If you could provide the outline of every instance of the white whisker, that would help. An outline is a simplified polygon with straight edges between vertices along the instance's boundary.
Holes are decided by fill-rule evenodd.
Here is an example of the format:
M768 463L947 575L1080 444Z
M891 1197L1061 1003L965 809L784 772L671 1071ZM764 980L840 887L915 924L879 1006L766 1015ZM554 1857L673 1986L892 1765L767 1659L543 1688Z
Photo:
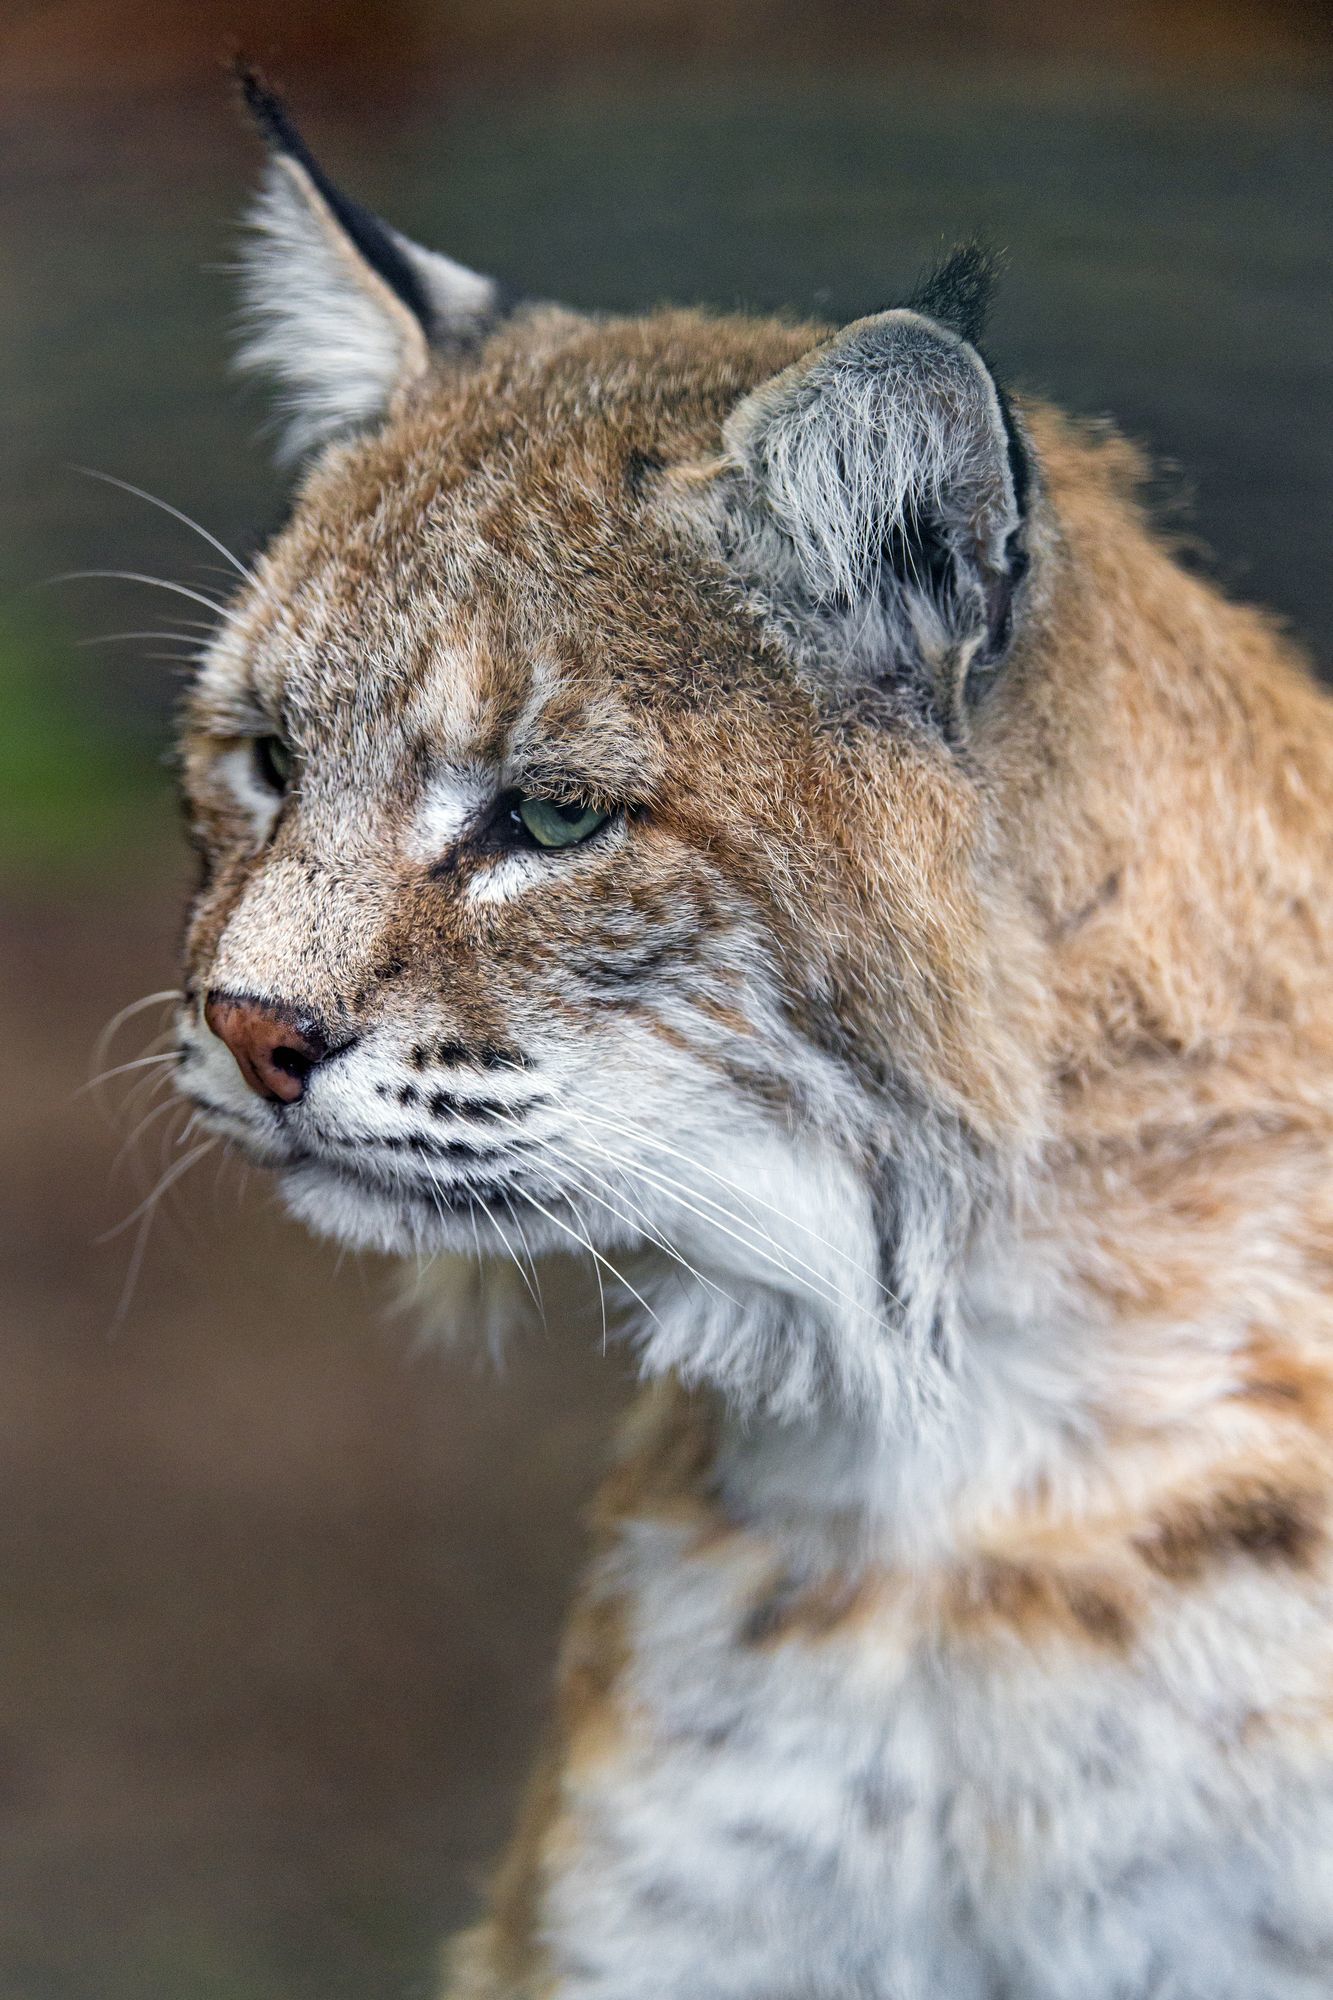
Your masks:
M641 1231L648 1242L681 1267L700 1283L735 1306L739 1303L716 1281L697 1269L664 1234L651 1217L626 1191L597 1173L586 1162L573 1160L566 1154L557 1151L550 1141L538 1138L535 1143L556 1159L557 1164L564 1173L575 1176L582 1192L608 1211L617 1220ZM629 1214L617 1204L622 1201L626 1204ZM604 1190L603 1194L596 1193L596 1186ZM589 1179L597 1185L588 1186Z
M159 588L181 596L224 617L228 608L225 602L207 596L183 584L144 573L107 569L90 569L60 573L46 580L50 585L81 580L121 580Z
M170 1097L147 1112L124 1142L113 1159L109 1171L109 1177L114 1177L125 1158L137 1144L149 1127L171 1110L184 1108L176 1098ZM165 1082L165 1078L154 1079L158 1084Z
M222 555L233 570L249 583L257 582L253 571L243 563L220 540L184 511L156 495L129 482L104 472L81 465L75 465L71 469L82 475L117 488L156 507L199 535L204 541Z
M202 649L202 641L193 638L186 631L152 630L129 630L93 635L73 642L77 648L84 649L99 645L128 642L165 641L186 649L186 656L199 653ZM211 626L205 628L200 620L200 629L213 630Z
M100 1246L117 1238L146 1212L155 1208L169 1188L194 1164L218 1143L214 1137L203 1142L182 1160L175 1163L158 1182L150 1194L123 1220L94 1239L95 1243Z
M210 1138L177 1163L162 1179L153 1191L125 1221L95 1240L101 1245L119 1235L137 1219L142 1218L134 1242L124 1282L111 1323L110 1331L113 1335L123 1322L131 1304L141 1269L152 1222L163 1197L172 1185L219 1142Z
M105 1084L116 1077L130 1072L165 1063L176 1063L180 1060L175 1050L163 1053L145 1055L136 1059L119 1064L90 1079L74 1091L72 1095L76 1099Z
M482 1197L475 1195L492 1227L500 1239L510 1259L518 1272L538 1311L544 1317L544 1310L539 1293L534 1287L523 1267L522 1263L495 1215L489 1203Z
M112 1127L126 1118L136 1113L141 1103L149 1103L167 1085L172 1082L172 1074L168 1072L156 1072L139 1079L126 1093L124 1100L115 1109L110 1121Z
M657 1314L621 1271L600 1253L586 1235L580 1235L576 1229L564 1223L527 1190L519 1190L519 1197L533 1207L557 1228L583 1246L599 1265L603 1266L613 1279L630 1294L654 1322L660 1324Z
M738 1184L701 1161L660 1139L647 1130L624 1124L574 1106L563 1100L571 1115L632 1141L639 1142L680 1161L740 1198L746 1207L755 1205L765 1210L786 1226L797 1229L849 1266L852 1272L872 1284L893 1303L901 1303L877 1275L800 1219ZM780 1251L782 1246L756 1223L717 1203L697 1188L689 1188L688 1192L711 1207L717 1207L741 1226L751 1228L764 1240ZM791 1252L794 1261L804 1270L814 1273L816 1269ZM669 1185L682 1186L668 1176L661 1176Z
M538 1290L534 1288L522 1263L488 1203L478 1194L469 1198L481 1207L528 1291L537 1310L545 1323L544 1305ZM425 1171L430 1182L435 1204L443 1222L448 1214L445 1198L451 1192L427 1165ZM473 1223L475 1243L476 1237L474 1216ZM480 1262L480 1251L478 1245L478 1257Z
M591 1139L586 1141L611 1162L670 1195L697 1218L782 1272L785 1277L802 1282L828 1305L843 1304L863 1309L863 1302L838 1285L817 1267L789 1252L791 1260L774 1237L732 1209L671 1176L630 1159ZM887 1289L875 1281L879 1291Z
M93 1068L97 1067L105 1060L114 1036L124 1024L151 1006L180 1002L184 996L181 988L163 990L144 996L119 1010L100 1032L93 1052Z
M520 1220L508 1195L504 1195L504 1204L516 1230L530 1269L539 1312L544 1332L549 1330L538 1269Z

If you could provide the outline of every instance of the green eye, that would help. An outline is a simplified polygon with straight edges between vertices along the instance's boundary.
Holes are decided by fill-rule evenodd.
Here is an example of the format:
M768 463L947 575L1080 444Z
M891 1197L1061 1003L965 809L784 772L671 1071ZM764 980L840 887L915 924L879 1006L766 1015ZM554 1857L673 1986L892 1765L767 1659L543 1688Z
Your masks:
M289 746L277 735L257 737L254 742L254 757L257 774L260 780L268 789L281 794L287 790L292 775L293 759Z
M568 847L586 841L609 818L609 814L595 807L581 803L559 804L551 800L525 796L519 799L515 807L516 816L533 840L546 849Z

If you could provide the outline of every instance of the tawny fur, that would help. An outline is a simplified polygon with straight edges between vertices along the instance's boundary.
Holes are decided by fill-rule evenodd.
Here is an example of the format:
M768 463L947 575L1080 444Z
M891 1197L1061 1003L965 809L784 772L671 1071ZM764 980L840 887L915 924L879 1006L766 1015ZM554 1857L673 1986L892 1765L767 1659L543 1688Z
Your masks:
M376 1061L352 1113L331 1096L329 1149L416 1144L431 1129L466 1162L478 1123L524 1119L553 1074L555 1145L582 1163L566 1209L604 1256L639 1253L629 1323L650 1377L595 1512L595 1551L567 1633L550 1741L488 1915L450 1954L451 2000L916 2000L1286 2000L1333 1993L1333 1216L1330 980L1333 710L1277 627L1181 570L1138 506L1139 458L1116 435L1022 405L1035 472L1030 574L1009 654L961 740L823 692L753 579L729 570L711 509L737 404L816 348L826 330L677 313L594 323L542 308L402 387L374 433L328 449L205 663L185 734L187 780L208 872L190 929L184 1084L230 1134L286 1170L298 1213L350 1238L467 1247L400 1198L388 1163L364 1201L245 1095L197 1018L214 987L299 1001L360 1039L345 1071ZM497 768L629 812L615 838L501 894L486 852L429 845ZM952 1186L926 1273L886 1263L903 1310L833 1299L853 1260L795 1270L811 1214L829 1234L887 1179L908 1237L916 1185ZM776 1162L727 1213L754 1238L748 1259L671 1203L669 1142L684 1129L697 1201L747 1170L750 1119ZM237 787L236 743L280 721L302 775L280 812ZM560 1247L546 1181L524 1215L542 1249ZM792 1263L763 1269L759 1214ZM696 1272L661 1257L646 1212ZM588 1191L600 1161L619 1221Z
M679 1561L764 1578L749 1603L738 1586L733 1643L839 1655L849 1679L889 1652L955 1656L963 1672L1052 1675L1094 1715L1102 1676L1127 1714L1176 1622L1224 1650L1238 1599L1277 1606L1271 1657L1248 1670L1215 1722L1218 1765L1281 1826L1285 1784L1333 1783L1333 1640L1328 1529L1333 1463L1333 1188L1330 1184L1329 902L1333 741L1329 703L1268 619L1231 605L1177 567L1134 504L1140 462L1124 442L1028 408L1060 540L1042 653L997 719L984 767L987 861L1005 887L1031 985L1003 1020L967 1022L978 1043L1013 1037L1046 1084L1047 1134L1027 1195L1027 1227L1099 1330L1098 1387L1080 1413L1089 1436L1002 1497L960 1490L927 1563L832 1562L787 1592L782 1530L731 1516L718 1494L718 1422L680 1392L649 1391L596 1515L602 1549L614 1551L649 1522L680 1523ZM543 1934L544 1895L566 1865L637 1729L632 1602L607 1615L604 1554L570 1624L552 1738L487 1924L460 1943L448 1991L463 2000L562 1992ZM1333 1992L1333 1926L1312 1937L1290 1987L1275 1943L1271 1986L1248 1964L1236 1993ZM996 1894L1002 1895L1017 1830L997 1822L990 1837ZM1106 1992L1213 1993L1165 1974L1151 1987L1107 1985ZM1021 1993L1074 1993L1030 1971Z

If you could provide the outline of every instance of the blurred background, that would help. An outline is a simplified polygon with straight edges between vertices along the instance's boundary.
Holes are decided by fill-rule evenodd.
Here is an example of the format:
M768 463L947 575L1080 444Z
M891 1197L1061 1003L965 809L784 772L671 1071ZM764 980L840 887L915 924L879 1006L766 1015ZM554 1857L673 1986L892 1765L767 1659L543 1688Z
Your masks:
M944 242L981 228L1009 253L990 349L1005 375L1085 413L1111 412L1157 455L1157 501L1195 562L1285 617L1325 665L1333 661L1329 568L1333 42L1313 0L607 0L5 0L0 10L0 394L6 418L0 509L0 1997L13 2000L385 2000L429 1995L438 1934L469 1912L538 1728L584 1500L626 1383L568 1277L551 1327L517 1346L501 1379L474 1355L429 1344L390 1310L391 1274L308 1244L253 1182L209 1159L171 1190L141 1246L137 1222L99 1245L182 1156L164 1145L151 1066L79 1095L99 1031L123 1006L175 984L174 941L188 883L164 758L186 647L171 633L195 605L131 583L43 581L63 571L120 567L215 591L209 550L153 507L70 469L87 465L161 494L244 554L283 509L257 398L227 374L235 221L257 166L223 69L240 48L280 82L334 176L418 237L528 290L613 309L678 299L845 316L895 301ZM151 1005L116 1031L101 1066L135 1061L161 1023Z

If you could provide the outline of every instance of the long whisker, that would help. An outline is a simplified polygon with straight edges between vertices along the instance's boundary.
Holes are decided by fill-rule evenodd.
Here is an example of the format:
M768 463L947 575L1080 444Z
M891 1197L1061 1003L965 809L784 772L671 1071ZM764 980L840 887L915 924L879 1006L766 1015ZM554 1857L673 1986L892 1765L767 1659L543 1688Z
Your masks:
M601 1335L601 1353L606 1356L609 1345L609 1335L606 1293L600 1264L594 1260L593 1270L598 1292ZM586 1248L592 1249L590 1240L584 1232L583 1239Z
M254 573L215 536L182 510L156 495L129 482L104 472L81 465L75 465L70 468L77 473L117 488L158 508L195 532L228 562L233 570L248 582L256 582Z
M187 1123L182 1131L175 1136L171 1143L174 1148L186 1143L202 1121L204 1115L201 1110L195 1109L191 1113Z
M586 1235L580 1235L576 1229L564 1223L525 1189L519 1191L521 1199L527 1202L548 1219L551 1223L584 1247L598 1264L605 1268L614 1280L624 1287L655 1323L660 1324L658 1316L647 1302L621 1271L598 1251Z
M112 1161L108 1175L114 1176L128 1153L136 1146L149 1127L170 1111L182 1108L179 1099L169 1097L146 1112L133 1131L125 1140ZM160 1084L168 1079L159 1078L154 1081Z
M154 1211L150 1208L143 1218L133 1244L123 1283L111 1321L109 1332L113 1337L122 1325L132 1303L142 1265Z
M114 1230L96 1240L100 1243L119 1233L138 1217L142 1218L133 1245L124 1283L112 1318L110 1331L113 1335L122 1324L132 1302L141 1269L152 1222L162 1197L173 1183L218 1143L210 1139L195 1149L176 1165L135 1213Z
M117 1065L94 1076L74 1091L73 1095L76 1099L105 1084L117 1076L152 1066L180 1061L175 1049L163 1053L146 1055Z
M562 1102L571 1115L632 1142L646 1144L693 1170L704 1174L738 1198L741 1206L748 1212L757 1206L765 1208L782 1222L790 1224L793 1220L786 1212L763 1200L740 1184L716 1172L694 1156L658 1138L646 1128L588 1110L584 1105L576 1105L566 1097L562 1097Z
M148 1196L123 1220L94 1239L99 1246L112 1241L130 1227L147 1211L154 1209L171 1186L194 1164L218 1143L214 1137L202 1143L170 1168L162 1177Z
M797 1229L849 1266L852 1272L873 1284L894 1303L901 1303L876 1274L862 1265L847 1252L821 1235L807 1223L728 1178L703 1162L662 1140L647 1130L618 1122L563 1101L572 1115L630 1140L645 1144L681 1162L741 1199L747 1208L753 1205L765 1210L786 1226ZM732 1210L723 1208L732 1219L754 1229L766 1241L781 1249L774 1238L752 1221L745 1221ZM716 1207L701 1190L691 1189L698 1199ZM815 1267L803 1265L809 1271Z
M479 1194L471 1198L479 1204L519 1274L545 1324L544 1305L538 1290L534 1288L517 1254L489 1205ZM431 1185L436 1207L443 1221L447 1214L444 1198L448 1191L443 1183L427 1166L425 1170Z
M688 1211L778 1269L789 1279L798 1278L798 1273L782 1254L782 1246L759 1225L697 1190L689 1189L672 1177L641 1166L616 1151L594 1141L589 1141L604 1158L649 1185L655 1185L670 1193ZM792 1254L793 1260L809 1289L830 1305L849 1304L859 1307L862 1302L832 1282L823 1271ZM697 1270L648 1220L641 1209L637 1211L647 1227L645 1233L649 1239L698 1279L734 1304L735 1300L713 1281ZM568 1111L584 1123L600 1124L611 1130L624 1130L607 1121L582 1112L562 1098ZM556 1152L548 1140L538 1139L537 1143L556 1160L566 1174L576 1170L566 1155ZM624 1214L584 1185L580 1190L623 1222L629 1220ZM647 1310L651 1310L621 1273L615 1273L619 1280ZM690 1197L696 1196L713 1213L708 1213ZM523 1197L540 1207L526 1191ZM609 1184L603 1180L600 1184L610 1192ZM737 1224L737 1229L728 1228L728 1221ZM585 1240L585 1247L592 1251L591 1243ZM749 1231L749 1236L739 1234L738 1230ZM837 1246L827 1245L830 1250L836 1250ZM780 1217L784 1212L774 1209Z
M608 1211L617 1221L638 1227L648 1241L700 1283L735 1306L739 1304L723 1287L692 1264L656 1224L646 1210L624 1190L597 1173L585 1162L576 1162L554 1147L550 1141L538 1138L535 1142L555 1159L563 1172L574 1177L582 1192Z
M49 585L80 580L119 580L143 584L179 595L224 617L228 608L225 602L207 596L183 584L143 573L109 569L90 569L60 573L46 580Z
M548 1333L549 1327L543 1297L539 1270L511 1197L504 1195L504 1204L516 1231L533 1280L543 1331Z
M96 1062L109 1053L116 1026L113 1022L99 1037L94 1059L94 1073L83 1086L73 1093L74 1099L90 1092L107 1128L113 1132L123 1128L123 1121L137 1105L145 1084L165 1082L171 1073L167 1066L170 1056L175 1055L175 1030L170 1025L149 1038L135 1064L96 1070ZM109 1104L108 1094L101 1088L124 1067L146 1069L151 1073L132 1086L116 1106ZM172 1044L171 1049L164 1049L164 1044Z
M732 1209L658 1169L648 1167L589 1139L588 1143L615 1164L670 1194L695 1216L783 1272L789 1278L799 1278L828 1304L849 1304L861 1309L863 1302L837 1284L815 1266L784 1248L773 1236ZM568 1107L576 1118L584 1116ZM875 1279L879 1290L887 1290ZM607 1121L589 1120L600 1125ZM634 1135L647 1140L647 1134Z
M483 1198L478 1196L482 1209L491 1225L499 1237L510 1259L513 1263L544 1322L544 1307L539 1292L530 1280L517 1253L499 1222L490 1204Z
M876 1275L858 1264L849 1254L822 1236L803 1220L720 1172L695 1156L667 1142L651 1131L585 1111L580 1114L603 1125L627 1139L638 1140L691 1168L739 1199L746 1209L756 1207L765 1211L785 1226L794 1227L813 1238L816 1243L849 1263L856 1274L877 1281ZM703 1200L709 1199L697 1190Z
M158 1168L159 1175L167 1170L172 1156L189 1137L198 1125L201 1114L187 1103L183 1107L186 1114L184 1122L173 1129L169 1122L159 1135Z
M475 1208L469 1204L468 1214L474 1241L474 1252L479 1265L485 1261L481 1250L479 1235L477 1227Z
M175 638L184 639L192 632L211 634L217 630L216 619L196 619L182 614L175 619L172 625L156 631L111 633L86 637L75 641L75 645L84 647L117 639L144 638Z
M593 1270L598 1292L601 1335L601 1352L606 1355L609 1344L609 1330L605 1287L600 1266L587 1231L571 1228L565 1232L571 1234L579 1245L594 1257Z
M183 632L148 630L114 632L96 635L74 641L76 648L85 649L100 645L135 642L167 642L182 650L181 657L189 657L202 651L202 642Z
M669 1193L673 1200L704 1223L735 1242L788 1279L802 1285L827 1305L860 1305L849 1293L833 1288L814 1266L797 1267L787 1262L771 1239L752 1233L740 1233L751 1227L743 1218L719 1204L709 1201L707 1208L698 1206L677 1183L618 1155L606 1151L605 1156L647 1183ZM733 1229L723 1217L739 1226Z
M527 1133L520 1119L511 1111L505 1111L508 1122L537 1145L566 1177L574 1176L579 1191L596 1202L621 1223L630 1223L630 1219L621 1208L605 1197L619 1193L639 1219L638 1226L647 1239L706 1286L729 1297L721 1288L699 1271L657 1230L650 1217L624 1191L613 1188L612 1184L584 1163L577 1163L549 1140ZM527 1243L511 1201L506 1196L506 1204L527 1250ZM606 1191L601 1195L588 1185L585 1175ZM604 1302L602 1298L604 1348L606 1337ZM600 1272L597 1273L600 1294L601 1288ZM533 1259L529 1250L529 1263Z
M150 1102L172 1079L169 1073L157 1072L141 1078L127 1091L123 1103L118 1106L112 1120L113 1124L133 1114L143 1102Z
M100 1065L105 1059L113 1039L120 1027L141 1012L154 1005L164 1005L169 1002L179 1002L184 996L181 988L163 990L144 996L119 1010L101 1031L95 1046L93 1060L94 1067Z
M518 1270L539 1313L544 1331L550 1331L537 1265L519 1218L508 1195L502 1195L504 1203L523 1248L531 1274L531 1283L490 1205L482 1197L475 1197ZM476 1256L481 1262L481 1253L476 1229L475 1208L470 1208ZM511 1113L507 1113L510 1124L517 1127L520 1122ZM430 1175L433 1184L437 1177Z

